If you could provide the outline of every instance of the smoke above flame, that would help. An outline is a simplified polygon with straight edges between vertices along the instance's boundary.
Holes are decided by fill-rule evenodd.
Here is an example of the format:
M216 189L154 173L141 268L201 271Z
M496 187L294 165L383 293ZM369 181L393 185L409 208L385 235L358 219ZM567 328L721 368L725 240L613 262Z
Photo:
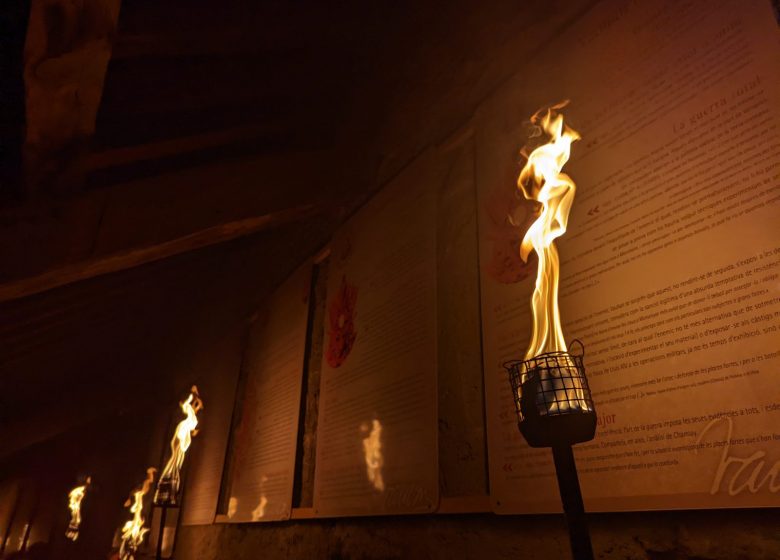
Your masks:
M536 252L538 259L537 275L532 301L532 335L525 359L530 359L543 353L567 350L561 326L558 303L559 259L554 241L566 232L569 214L575 194L575 183L561 170L570 158L571 144L580 138L579 134L564 123L563 115L559 111L569 103L565 101L536 112L530 119L534 132L530 144L537 145L533 149L527 144L520 153L527 160L518 178L517 185L525 198L541 205L538 217L528 229L520 245L520 256L526 263L532 250ZM547 142L540 145L535 140L540 137L547 137Z
M68 506L70 511L71 517L66 533L66 537L73 541L78 539L81 520L81 503L86 494L87 488L91 482L91 478L87 477L84 484L73 488L69 493L69 502Z
M171 455L162 472L158 485L158 494L161 493L161 487L165 484L170 485L170 497L174 502L180 488L180 475L186 453L191 444L193 436L197 435L198 418L197 413L204 407L199 395L197 386L193 385L190 393L186 400L179 403L185 417L177 426L171 441Z
M149 529L144 527L145 521L143 517L143 501L144 497L148 492L154 480L154 476L156 472L155 468L151 467L147 469L147 477L140 488L132 493L130 497L125 503L125 506L129 508L133 517L125 523L121 531L122 537L119 554L120 560L131 560L135 557L135 553L142 543L145 536Z

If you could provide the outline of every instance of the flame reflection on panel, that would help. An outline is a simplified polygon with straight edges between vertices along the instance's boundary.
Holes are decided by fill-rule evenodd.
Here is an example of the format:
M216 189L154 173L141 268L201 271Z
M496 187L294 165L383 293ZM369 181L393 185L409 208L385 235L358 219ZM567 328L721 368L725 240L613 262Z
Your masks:
M228 502L227 515L228 518L232 518L236 514L238 507L238 502L239 504L238 498L234 497L230 497Z
M192 385L190 394L186 400L179 404L185 417L177 426L171 442L171 455L162 472L160 477L154 499L155 503L175 503L179 492L181 469L183 465L186 453L190 446L193 436L197 435L198 420L197 413L204 407L199 395L197 386Z
M540 204L538 218L531 224L521 242L520 257L527 262L532 249L537 254L538 260L536 283L532 299L532 337L525 357L526 361L547 352L567 352L561 325L558 301L559 271L559 257L554 241L565 233L575 192L575 182L561 170L570 158L571 144L581 138L577 132L565 124L563 116L559 111L568 104L568 100L536 112L530 119L533 130L531 141L524 147L521 153L527 160L517 180L518 188L526 199ZM564 386L560 378L541 379L544 391L556 390L556 402L550 412L561 412L560 407L589 409L581 386ZM540 144L538 139L547 136L548 142ZM576 368L573 362L563 367Z
M263 518L265 514L265 509L268 502L266 495L262 494L258 505L252 512L252 520L257 521Z
M30 529L30 522L26 522L19 536L16 549L18 551L23 551L25 547L25 542Z
M265 514L265 509L267 505L268 501L264 491L264 487L269 478L267 475L261 475L260 482L261 497L259 502L256 508L252 512L252 520L257 521L263 518Z
M374 488L379 491L384 491L385 487L382 474L383 461L381 435L382 429L382 425L379 420L373 419L370 429L368 424L361 424L361 432L368 435L362 440L368 479Z
M79 534L79 530L81 522L81 503L86 494L87 488L91 482L91 478L89 476L85 478L85 483L72 489L69 494L69 502L68 506L70 511L70 521L66 533L66 537L73 541L77 541Z
M143 517L143 498L148 492L154 480L154 476L156 469L151 467L147 469L147 477L144 481L140 489L134 491L125 503L125 506L129 508L134 517L125 523L122 529L122 535L119 553L120 560L134 560L136 553L149 529L144 527L145 521Z

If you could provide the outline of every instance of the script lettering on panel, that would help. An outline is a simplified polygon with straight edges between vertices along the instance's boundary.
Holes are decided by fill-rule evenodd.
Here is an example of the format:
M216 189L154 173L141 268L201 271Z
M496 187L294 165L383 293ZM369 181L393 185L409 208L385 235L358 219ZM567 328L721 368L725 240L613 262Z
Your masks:
M565 111L583 138L574 144L567 171L578 187L566 235L560 238L560 305L565 337L584 342L586 367L600 421L595 441L574 447L587 509L595 510L776 506L780 497L780 257L780 47L770 2L648 2L610 1L599 3L561 36L540 58L522 66L521 73L481 109L477 134L483 334L491 487L494 510L503 513L559 510L559 504L549 450L528 448L519 434L503 361L519 357L528 342L535 261L522 262L517 247L536 211L517 195L518 151L527 136L522 117L547 103L571 99Z
M438 502L436 358L436 312L435 193L445 170L430 152L416 161L345 224L333 240L329 266L326 317L316 453L314 507L316 516L325 516L431 512Z
M233 435L232 468L229 478L229 495L225 522L273 521L290 518L294 478L295 459L302 385L311 274L311 263L307 262L277 289L253 326L244 360L246 379L239 418Z

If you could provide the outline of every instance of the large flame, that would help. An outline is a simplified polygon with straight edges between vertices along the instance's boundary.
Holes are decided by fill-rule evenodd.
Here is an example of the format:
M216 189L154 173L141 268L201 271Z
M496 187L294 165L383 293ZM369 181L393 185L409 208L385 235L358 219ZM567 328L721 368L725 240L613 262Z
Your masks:
M134 559L136 553L149 529L144 527L145 521L143 517L143 501L144 497L148 492L153 482L156 469L151 467L147 469L147 477L140 488L134 491L125 503L126 508L128 506L133 517L125 523L121 531L122 537L119 554L120 560L130 560Z
M178 494L180 483L180 475L186 453L191 444L193 436L197 435L198 418L197 413L204 407L199 395L197 386L193 385L190 394L186 400L179 404L185 417L177 426L171 442L171 455L161 474L158 486L158 494L164 483L170 485L170 494L174 499Z
M567 105L568 100L550 107L542 109L533 115L530 120L539 135L546 134L549 138L548 142L537 147L528 154L528 148L523 148L522 155L528 159L519 176L517 184L526 199L541 203L541 211L539 216L526 232L520 247L520 256L526 263L532 248L538 256L538 266L535 288L532 299L533 322L532 335L525 360L546 352L567 350L561 326L558 303L559 259L554 240L565 233L569 214L575 194L575 183L566 175L560 171L569 159L571 144L580 138L579 134L564 124L563 116L557 111Z
M87 476L85 483L72 489L69 493L69 502L68 506L70 511L71 518L66 533L66 537L73 541L78 539L81 520L81 503L86 494L87 488L91 482L91 478Z

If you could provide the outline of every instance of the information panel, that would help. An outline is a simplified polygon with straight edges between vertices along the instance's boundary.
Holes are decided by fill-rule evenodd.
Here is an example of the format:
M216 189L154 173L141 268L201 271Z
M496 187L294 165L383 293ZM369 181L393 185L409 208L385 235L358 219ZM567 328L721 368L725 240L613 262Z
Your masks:
M594 510L778 506L780 495L780 116L778 29L768 1L737 2L601 2L557 39L550 49L485 105L478 118L477 147L484 358L491 489L494 510L501 513L560 511L560 503L549 449L530 449L519 435L504 361L524 356L530 336L530 298L536 271L534 258L527 265L519 259L518 244L535 211L513 192L521 163L518 153L529 135L522 122L543 104L572 99L564 114L583 139L575 143L566 171L578 185L567 233L558 242L561 264L560 304L565 337L584 341L585 363L600 419L595 441L574 447L587 509Z
M243 364L246 378L240 416L233 437L232 471L229 477L229 496L226 522L268 521L290 519L306 338L309 291L312 271L311 262L300 267L271 297L265 309L253 326Z
M436 327L436 264L435 193L445 174L432 153L418 159L341 228L333 240L328 277L327 303L315 469L314 508L316 516L367 515L434 511L438 501Z

